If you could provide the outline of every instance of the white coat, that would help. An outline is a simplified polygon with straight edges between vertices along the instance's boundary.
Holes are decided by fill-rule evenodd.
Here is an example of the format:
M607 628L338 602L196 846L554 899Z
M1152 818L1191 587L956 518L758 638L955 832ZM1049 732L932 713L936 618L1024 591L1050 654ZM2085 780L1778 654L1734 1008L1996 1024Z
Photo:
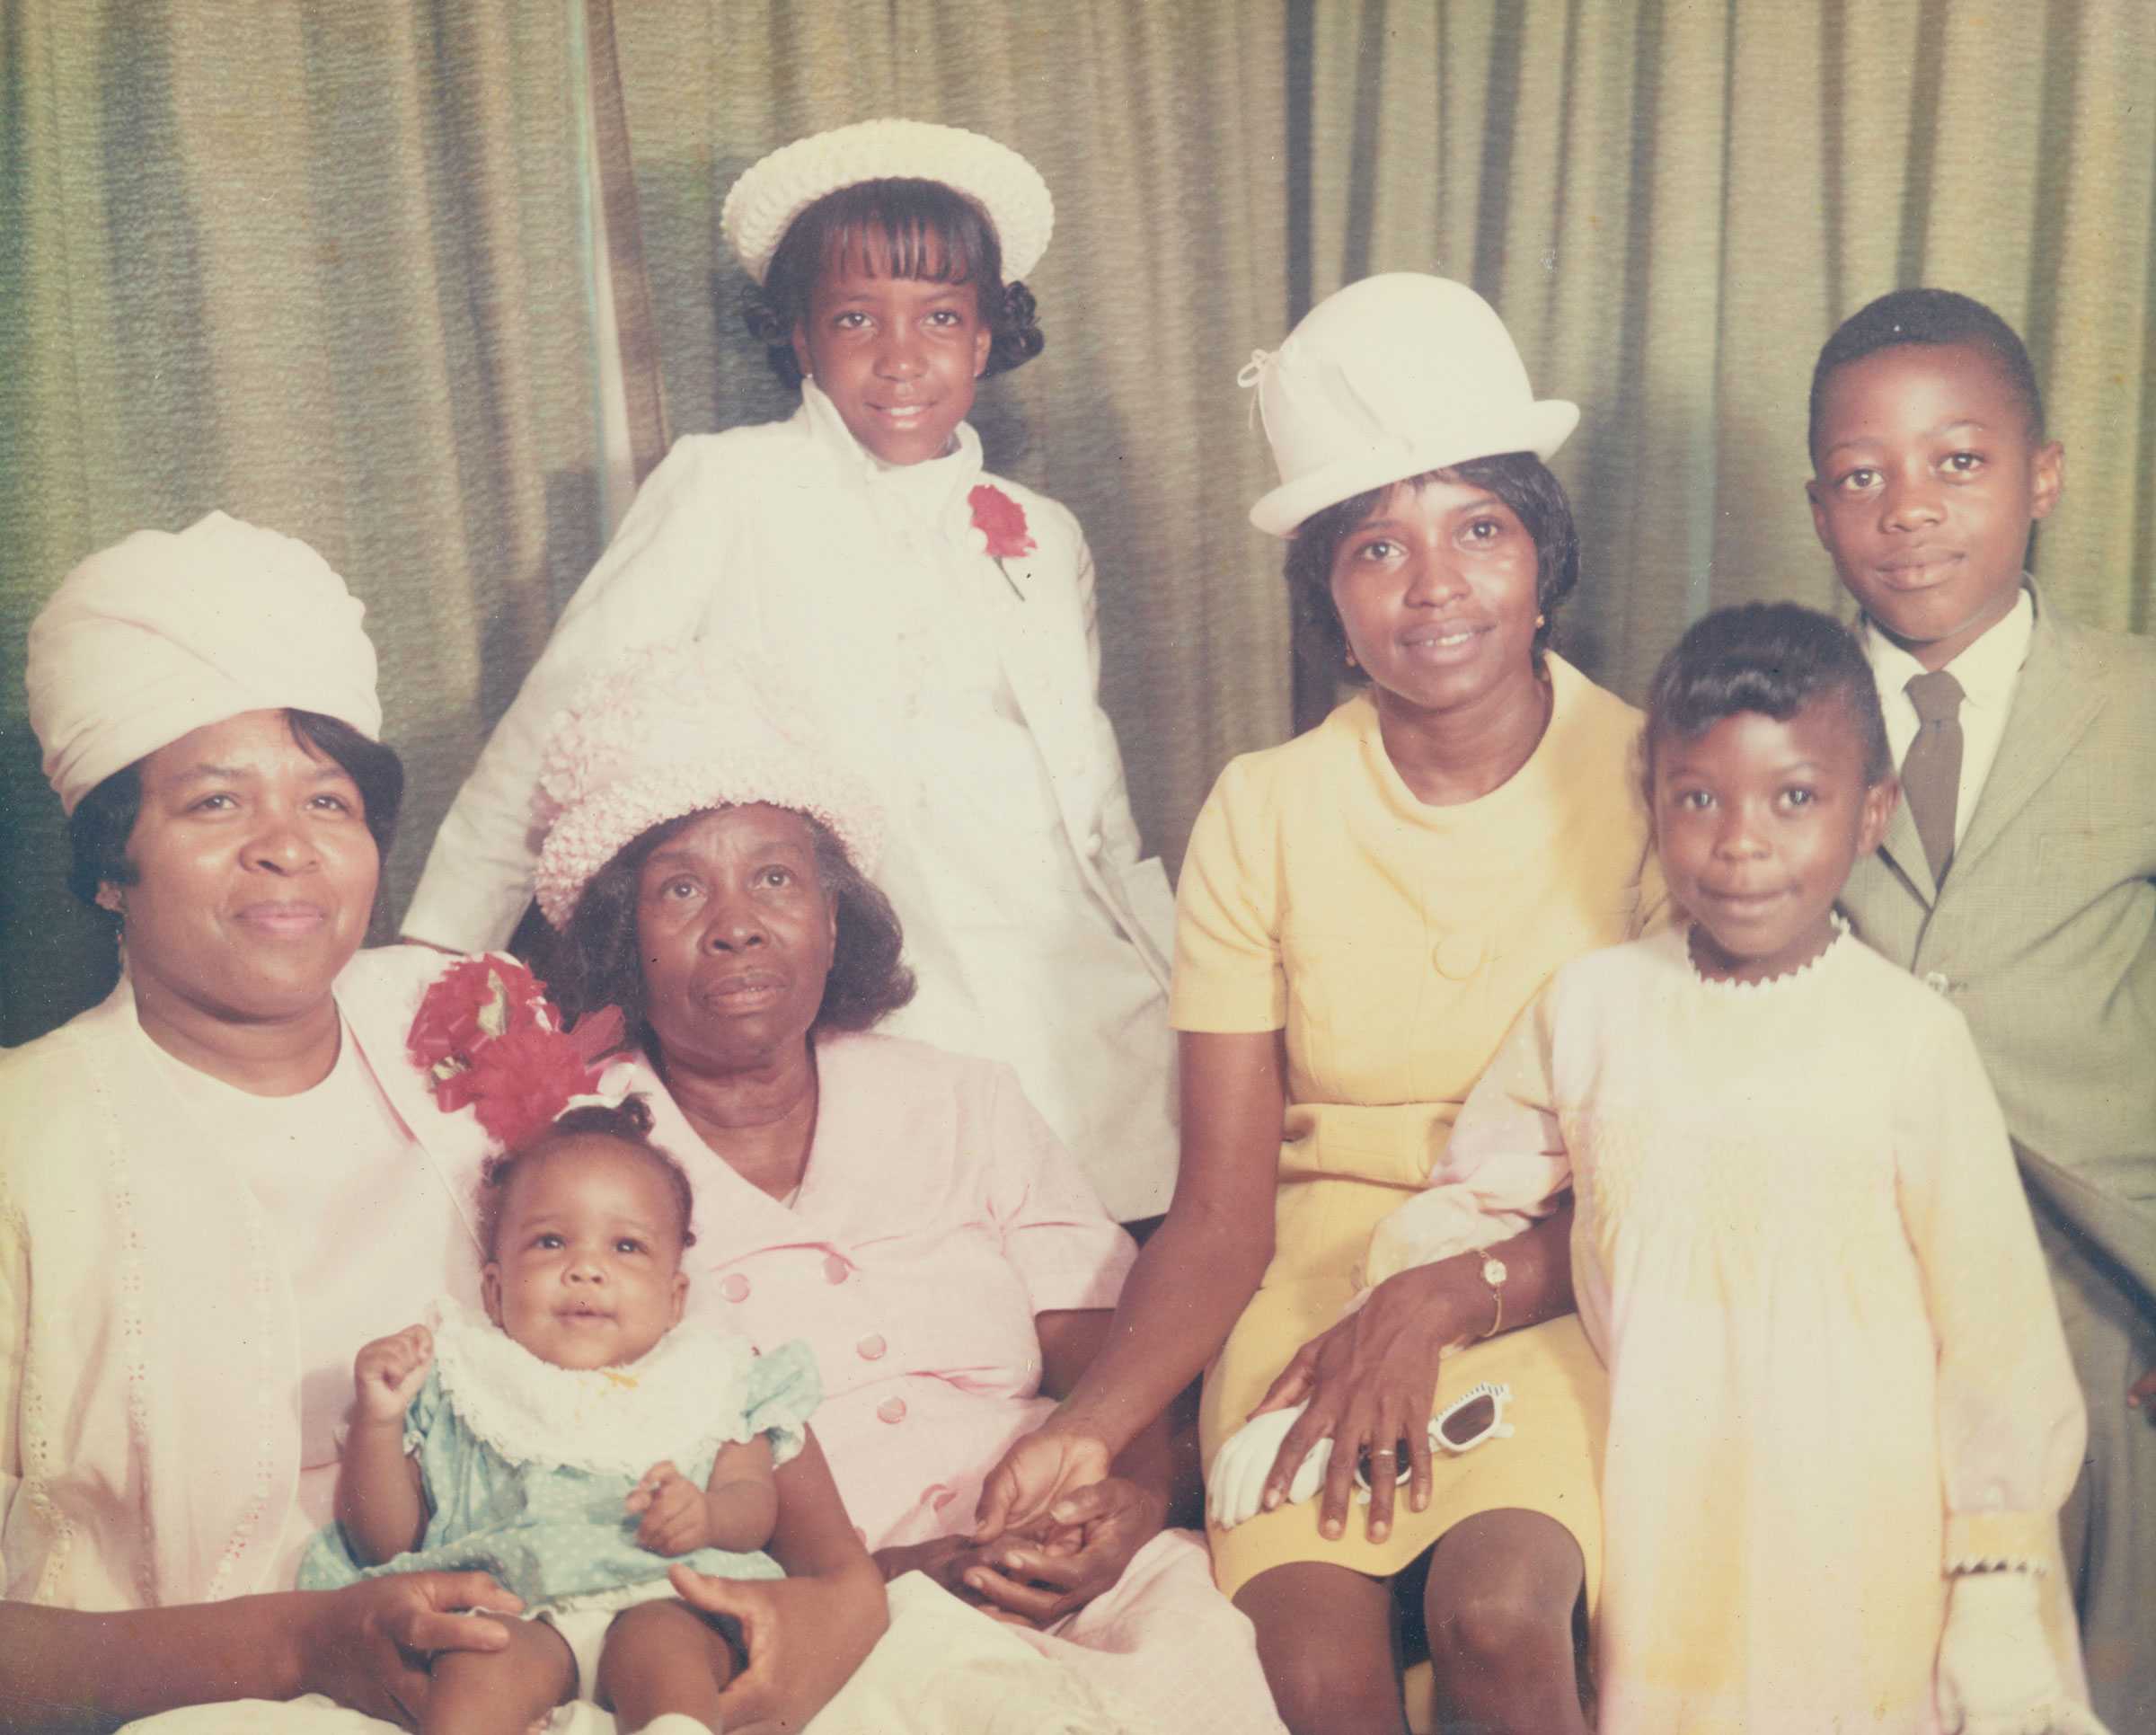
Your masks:
M646 483L606 554L576 594L443 824L402 929L407 934L464 951L500 945L526 909L537 845L533 802L539 758L556 713L596 672L633 648L701 640L753 659L882 795L890 825L878 881L898 912L921 991L885 1030L1010 1064L1118 1218L1164 1210L1174 1176L1173 1053L1164 1006L1173 921L1171 893L1158 859L1143 859L1112 727L1099 704L1093 564L1074 517L1055 500L983 472L978 436L962 424L953 453L921 465L884 466L856 442L813 382L791 420L681 439ZM1036 549L999 563L976 551L968 493L985 482L1019 504Z

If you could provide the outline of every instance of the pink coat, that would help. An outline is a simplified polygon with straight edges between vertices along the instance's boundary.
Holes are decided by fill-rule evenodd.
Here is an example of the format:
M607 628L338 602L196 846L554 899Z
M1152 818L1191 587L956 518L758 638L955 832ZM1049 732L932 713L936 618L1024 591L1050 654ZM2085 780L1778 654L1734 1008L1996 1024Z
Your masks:
M810 1421L870 1548L928 1539L969 1526L982 1480L1006 1447L1054 1408L1038 1392L1041 1368L1035 1316L1046 1311L1113 1308L1135 1248L1106 1214L1075 1163L1026 1099L1011 1068L897 1038L844 1034L817 1042L820 1099L814 1143L797 1202L784 1207L743 1180L703 1145L645 1064L617 1068L608 1084L631 1084L651 1095L657 1140L687 1165L698 1193L689 1306L766 1346L802 1337L817 1353L826 1397Z

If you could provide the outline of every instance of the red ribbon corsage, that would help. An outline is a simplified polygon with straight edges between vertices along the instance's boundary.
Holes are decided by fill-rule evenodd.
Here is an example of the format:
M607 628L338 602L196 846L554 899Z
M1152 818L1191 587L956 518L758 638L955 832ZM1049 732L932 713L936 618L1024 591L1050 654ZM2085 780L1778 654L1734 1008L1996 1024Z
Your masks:
M592 1092L603 1069L603 1059L623 1045L623 1021L618 1009L609 1006L581 1020L573 1031L565 1031L542 981L514 958L491 953L458 960L428 988L406 1040L410 1058L429 1076L437 1104L447 1113L470 1106L482 1128L506 1148L511 1148L551 1124L573 1098Z

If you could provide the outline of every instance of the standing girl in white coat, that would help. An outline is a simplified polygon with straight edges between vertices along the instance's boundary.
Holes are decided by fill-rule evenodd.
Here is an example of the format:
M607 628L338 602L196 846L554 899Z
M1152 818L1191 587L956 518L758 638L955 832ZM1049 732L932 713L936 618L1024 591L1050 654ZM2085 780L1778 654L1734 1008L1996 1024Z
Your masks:
M794 700L883 799L893 823L881 881L904 924L921 992L894 1025L902 1034L1009 1062L1117 1217L1128 1220L1164 1210L1173 1177L1172 1054L1164 1013L1172 901L1161 864L1142 855L1112 729L1100 707L1092 564L1076 520L1057 502L983 471L980 441L967 421L978 378L1023 363L1043 346L1021 276L1044 252L1054 214L1046 185L1021 156L976 134L925 123L877 120L796 142L756 164L730 191L721 217L728 240L763 293L750 323L803 403L789 420L682 438L641 491L608 553L572 600L442 827L403 929L408 937L461 949L499 945L527 905L535 845L532 798L548 725L588 673L636 646L711 640Z

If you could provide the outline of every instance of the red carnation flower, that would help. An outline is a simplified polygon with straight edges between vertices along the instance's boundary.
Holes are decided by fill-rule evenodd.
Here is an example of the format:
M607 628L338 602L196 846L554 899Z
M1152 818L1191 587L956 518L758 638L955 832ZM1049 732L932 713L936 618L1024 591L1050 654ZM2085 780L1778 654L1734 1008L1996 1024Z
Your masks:
M995 559L1015 558L1034 553L1037 545L1029 532L1023 507L991 483L974 486L968 495L973 527L985 540L985 553Z

